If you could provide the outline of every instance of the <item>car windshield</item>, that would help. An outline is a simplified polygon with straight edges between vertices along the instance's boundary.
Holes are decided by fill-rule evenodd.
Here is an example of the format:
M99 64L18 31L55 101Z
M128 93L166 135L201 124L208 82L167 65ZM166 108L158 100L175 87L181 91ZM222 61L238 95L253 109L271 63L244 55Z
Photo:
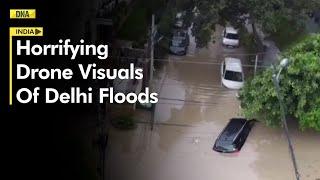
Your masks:
M177 37L175 38L184 37L186 36L186 33L185 32L177 31L176 31L173 36L174 38Z
M175 36L171 39L174 40L179 40L180 41L186 39L183 37L179 36Z
M184 51L184 48L182 47L176 46L172 46L171 45L170 50L174 52L179 52Z
M231 71L227 70L225 74L225 77L223 77L227 80L235 81L240 82L242 82L243 81L242 74L241 72Z
M231 39L235 39L235 40L239 39L239 38L238 34L228 33L226 34L226 38Z
M181 45L181 41L172 41L172 42L171 46L175 46L179 47Z
M171 42L171 46L184 47L185 47L185 42L179 39L173 39Z
M233 151L235 147L233 146L235 145L231 144L223 147L225 148L225 149L229 151Z
M217 147L220 149L224 151L233 151L235 147L234 146L234 145L229 143L227 144L221 144Z

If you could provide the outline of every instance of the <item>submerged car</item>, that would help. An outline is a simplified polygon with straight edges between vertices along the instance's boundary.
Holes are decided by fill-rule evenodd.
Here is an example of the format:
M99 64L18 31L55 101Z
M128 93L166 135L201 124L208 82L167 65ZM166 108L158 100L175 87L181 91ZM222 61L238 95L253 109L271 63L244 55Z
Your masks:
M221 78L222 84L226 87L230 89L240 89L243 87L244 83L244 75L241 60L236 58L226 57L224 61L222 62L221 67Z
M232 27L226 27L223 32L222 35L222 41L223 45L227 46L228 47L239 47L239 37L238 30Z
M174 54L175 55L186 55L187 51L187 46L182 42L178 40L172 40L171 43L169 50L170 48L170 53Z
M227 153L231 153L240 151L246 140L256 120L252 119L248 120L244 118L232 118L227 125L223 130L216 140L212 150L214 150L218 152Z
M176 15L174 26L177 28L183 28L185 26L184 21L184 17L186 14L186 12L184 11L182 12L178 12Z
M190 41L189 39L189 35L187 30L174 30L173 33L172 40L181 41L182 43L187 45L188 46Z
M175 31L173 34L172 40L171 41L170 46L169 48L171 53L177 55L185 55L187 52L187 48L189 44L189 36L187 32L188 31L180 30L179 31Z

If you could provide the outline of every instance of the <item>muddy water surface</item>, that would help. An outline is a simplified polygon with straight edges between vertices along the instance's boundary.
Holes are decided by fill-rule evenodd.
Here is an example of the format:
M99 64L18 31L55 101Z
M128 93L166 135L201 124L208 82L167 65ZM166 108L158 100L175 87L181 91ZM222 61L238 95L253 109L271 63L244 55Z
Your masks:
M107 164L107 177L112 180L224 180L242 179L247 180L290 180L295 178L286 140L282 130L269 128L260 123L256 123L240 153L225 155L211 150L215 140L230 118L240 116L239 103L236 98L236 92L228 90L221 86L219 65L197 64L183 63L186 59L191 62L204 61L220 62L224 52L224 48L217 44L210 44L208 49L194 49L185 57L170 57L171 62L166 65L162 85L159 91L160 100L156 108L154 130L150 132L150 125L146 123L139 123L138 129L130 131L120 131L111 128ZM320 134L313 132L299 132L295 126L291 125L290 127L302 180L317 180L320 176ZM143 122L150 122L150 114L143 112L137 112L136 117ZM243 49L236 49L232 51L242 53Z

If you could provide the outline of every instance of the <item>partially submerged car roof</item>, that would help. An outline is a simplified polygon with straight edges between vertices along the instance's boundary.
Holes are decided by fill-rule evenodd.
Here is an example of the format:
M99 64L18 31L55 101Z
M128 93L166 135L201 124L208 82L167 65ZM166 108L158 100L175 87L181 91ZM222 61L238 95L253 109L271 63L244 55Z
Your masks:
M248 120L244 118L232 118L228 123L224 129L222 131L216 140L214 146L213 145L213 150L217 151L217 152L230 153L239 151L243 145L249 133L248 131L244 131L245 128L251 130L251 128L256 120L252 119ZM237 138L241 136L242 138Z
M243 126L247 121L246 119L242 118L232 118L227 125L223 130L218 138L218 141L233 141L236 136Z
M237 34L238 34L238 30L234 28L229 26L230 27L226 27L226 33Z
M228 70L238 72L242 72L242 67L241 60L236 58L228 57L225 58L226 70Z

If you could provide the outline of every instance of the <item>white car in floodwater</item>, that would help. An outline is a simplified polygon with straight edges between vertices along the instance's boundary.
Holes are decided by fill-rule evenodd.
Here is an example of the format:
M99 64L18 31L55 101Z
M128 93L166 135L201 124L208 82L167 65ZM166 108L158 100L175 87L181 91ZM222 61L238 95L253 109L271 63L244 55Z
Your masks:
M226 27L223 32L222 35L222 41L223 45L224 45L228 47L239 47L239 37L238 30L232 27Z
M228 57L227 56L223 62L222 61L221 68L221 78L222 84L226 87L230 89L240 89L243 87L244 83L244 75L241 60L236 58Z

